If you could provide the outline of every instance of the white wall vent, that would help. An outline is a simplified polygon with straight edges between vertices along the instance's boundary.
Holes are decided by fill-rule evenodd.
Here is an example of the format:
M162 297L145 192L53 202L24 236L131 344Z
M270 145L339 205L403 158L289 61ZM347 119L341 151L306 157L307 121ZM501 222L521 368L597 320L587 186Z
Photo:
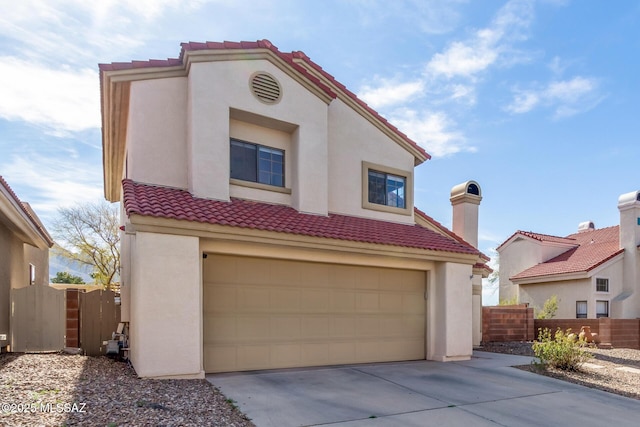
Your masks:
M262 102L268 104L276 104L281 99L282 91L280 84L273 76L265 72L259 72L254 74L253 74L250 80L250 85L252 93Z

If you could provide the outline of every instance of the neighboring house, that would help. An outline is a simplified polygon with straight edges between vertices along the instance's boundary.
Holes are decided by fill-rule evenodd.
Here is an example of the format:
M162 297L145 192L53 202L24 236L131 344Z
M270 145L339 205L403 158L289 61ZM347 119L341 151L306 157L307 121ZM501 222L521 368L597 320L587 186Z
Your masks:
M122 201L122 320L129 323L129 357L140 377L202 377L205 372L216 372L385 361L426 359L443 361L470 359L473 340L479 343L481 279L487 258L476 249L480 187L472 180L453 189L454 234L414 207L414 167L429 159L429 155L301 52L283 53L266 40L256 42L183 43L179 59L141 61L100 65L105 197L112 202Z
M559 300L556 318L594 318L601 317L624 318L640 318L640 190L621 195L618 201L620 225L598 229L590 221L579 224L577 233L562 237L529 232L518 231L497 248L500 259L500 300L516 299L521 303L528 303L534 307L541 308L546 300L556 294Z
M29 204L22 202L0 175L0 350L5 351L22 347L16 341L16 334L19 334L14 323L16 312L12 313L12 290L22 289L33 285L45 287L49 284L49 248L53 246L53 241L45 228Z

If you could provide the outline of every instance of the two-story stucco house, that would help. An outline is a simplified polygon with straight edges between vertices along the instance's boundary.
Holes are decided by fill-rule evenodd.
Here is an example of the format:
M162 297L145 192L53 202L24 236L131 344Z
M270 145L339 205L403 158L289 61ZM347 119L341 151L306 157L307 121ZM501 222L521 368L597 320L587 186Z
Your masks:
M459 230L456 235L414 207L414 167L430 158L427 153L301 52L283 53L266 40L255 42L183 43L179 58L100 65L105 196L110 202L122 201L122 321L128 322L130 359L139 375L146 377L202 377L204 373L384 361L427 359L444 361L470 358L473 338L479 342L479 319L473 329L472 314L480 315L480 283L486 259L477 249L477 214L481 196L479 185L473 181L454 188L451 199Z
M601 317L624 318L640 318L640 190L619 196L618 205L621 224L597 230L591 221L580 223L577 233L562 237L529 232L518 231L497 248L500 257L499 288L500 299L510 300L516 298L521 303L528 303L532 306L541 308L546 300L556 294L559 300L556 318L594 318Z
M28 331L19 330L18 326L12 320L16 314L11 308L12 296L12 290L21 289L32 285L39 286L47 286L49 282L49 248L53 246L53 241L36 214L28 203L22 202L4 179L0 175L0 350L5 351L18 348L22 352Z

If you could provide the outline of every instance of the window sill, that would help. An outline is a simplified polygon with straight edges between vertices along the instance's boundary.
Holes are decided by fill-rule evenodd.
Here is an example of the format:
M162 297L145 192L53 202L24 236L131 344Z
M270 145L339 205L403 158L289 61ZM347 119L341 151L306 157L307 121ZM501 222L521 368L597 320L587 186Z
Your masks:
M409 216L411 215L411 211L406 208L401 208L390 206L379 204L372 203L364 200L362 207L365 209L384 212L397 214Z
M231 178L229 181L230 184L244 187L275 192L286 194L291 194L291 189L283 187L279 187L275 186L258 183L236 179Z

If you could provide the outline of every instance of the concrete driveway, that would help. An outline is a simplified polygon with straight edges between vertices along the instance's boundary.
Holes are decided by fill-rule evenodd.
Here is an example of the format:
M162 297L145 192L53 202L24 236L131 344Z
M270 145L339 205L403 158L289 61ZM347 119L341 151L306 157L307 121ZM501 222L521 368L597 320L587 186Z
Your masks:
M532 358L475 351L471 361L446 363L425 361L373 364L208 375L207 379L221 390L228 398L233 399L242 411L259 427L316 426L324 425L357 427L364 426L564 426L637 426L640 421L640 401L614 395L512 368L509 366L528 364Z

